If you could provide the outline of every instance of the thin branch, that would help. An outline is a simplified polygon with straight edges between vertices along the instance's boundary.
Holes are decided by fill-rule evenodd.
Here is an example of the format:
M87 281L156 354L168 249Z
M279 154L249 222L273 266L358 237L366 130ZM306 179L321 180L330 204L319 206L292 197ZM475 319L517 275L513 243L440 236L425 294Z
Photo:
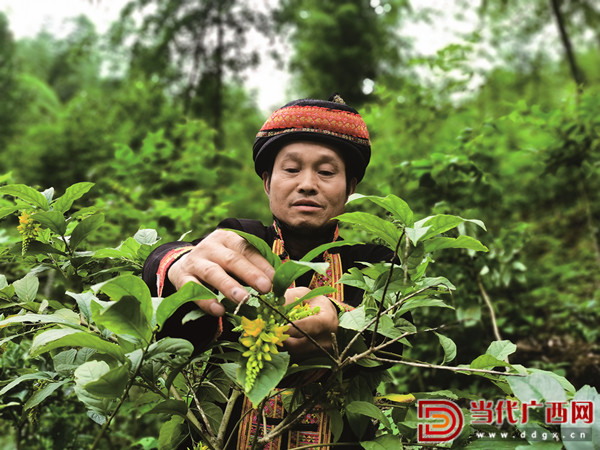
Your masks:
M480 274L477 274L476 279L478 287L490 313L494 335L497 341L501 341L502 340L497 323L495 314L492 302L483 284Z
M212 442L209 438L204 432L202 426L191 410L188 409L186 415L186 419L195 427L197 431L200 435L204 442L214 448ZM183 399L175 387L171 385L169 392L173 395L176 400L183 401Z
M217 433L216 443L219 448L223 448L223 442L229 421L231 417L235 404L237 400L241 394L241 391L235 388L234 388L227 402L224 412L222 421Z
M410 366L428 368L446 370L454 372L468 372L488 374L496 375L509 376L525 377L525 374L509 373L491 370L484 369L462 368L450 366L445 366L426 363L421 363L401 360L397 360L382 358L375 356L371 356L370 359L381 362L389 363L406 365Z
M398 255L398 251L404 234L404 228L395 248L391 262L390 267L382 295L381 301L379 305L378 312L376 316L376 319L370 345L372 347L374 346L380 318L384 307L386 295L393 275L394 263L395 260ZM406 261L404 261L405 271L407 266Z
M358 332L354 336L344 350L336 363L340 364L340 362L346 355L349 351L352 346L365 331L375 322L376 318L374 318ZM400 304L411 298L412 298L428 290L433 288L435 286L429 286L420 289L406 296L399 300L382 312L382 314L386 314Z
M128 395L130 390L134 383L141 369L143 360L152 342L157 330L157 327L153 332L143 352L142 357L134 373L129 380L123 393L115 409L104 424L97 435L90 449L91 450L95 450L99 444L102 438L108 429L112 421L120 409Z
M196 394L195 390L191 384L189 379L187 375L182 372L182 375L189 390L192 394L193 399L196 406L200 414L206 428L206 429L211 436L214 436L215 434L205 413Z

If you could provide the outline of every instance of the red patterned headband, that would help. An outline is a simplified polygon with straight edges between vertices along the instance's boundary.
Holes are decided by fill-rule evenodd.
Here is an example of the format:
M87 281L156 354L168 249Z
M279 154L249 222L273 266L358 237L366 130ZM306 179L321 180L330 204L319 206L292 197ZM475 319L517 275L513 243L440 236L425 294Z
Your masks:
M313 132L326 134L349 140L364 145L369 145L369 134L365 123L361 116L353 112L314 106L290 106L275 111L265 123L256 137L270 137L285 133L296 132Z

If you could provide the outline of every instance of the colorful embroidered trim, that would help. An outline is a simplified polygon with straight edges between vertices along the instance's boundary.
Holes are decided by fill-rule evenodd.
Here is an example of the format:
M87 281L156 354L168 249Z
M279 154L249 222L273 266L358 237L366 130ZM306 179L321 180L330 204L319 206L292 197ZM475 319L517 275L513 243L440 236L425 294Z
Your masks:
M274 112L265 123L256 137L269 137L285 133L303 131L327 134L355 142L364 145L370 145L368 131L365 123L360 115L348 111L332 110L328 108L312 106L291 106Z
M347 310L344 303L343 285L338 282L343 273L341 257L338 253L330 253L326 250L323 254L324 261L328 263L329 267L324 275L315 272L309 286L311 290L319 287L328 285L336 289L336 292L327 295L334 303L337 306ZM273 253L279 255L284 263L290 259L284 247L284 243L281 231L276 222L274 222L274 227L277 233L277 237L274 242L272 248ZM335 242L339 236L339 230L336 226L332 242ZM291 286L295 287L295 283Z
M330 421L329 415L317 406L312 413L308 414L288 432L268 443L264 448L270 450L290 449L312 445L322 445L331 443ZM283 395L291 395L291 391L281 391L267 401L263 413L265 418L260 418L257 409L253 409L251 401L245 397L242 411L245 415L239 430L237 449L242 450L251 449L252 443L257 433L259 438L264 435L265 427L268 432L280 423L285 415L283 400ZM321 449L329 450L330 446L324 445Z
M187 252L191 251L195 247L191 246L186 246L170 250L161 260L157 272L157 293L158 297L162 297L162 293L164 286L165 280L169 267L178 259Z

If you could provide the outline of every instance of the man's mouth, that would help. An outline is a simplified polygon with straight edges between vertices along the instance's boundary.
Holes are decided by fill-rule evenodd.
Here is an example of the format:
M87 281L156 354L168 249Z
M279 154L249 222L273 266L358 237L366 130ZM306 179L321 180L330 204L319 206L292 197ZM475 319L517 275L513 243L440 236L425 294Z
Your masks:
M293 207L302 211L314 211L318 209L322 209L322 206L318 203L314 201L310 200L300 200L293 203L292 206Z

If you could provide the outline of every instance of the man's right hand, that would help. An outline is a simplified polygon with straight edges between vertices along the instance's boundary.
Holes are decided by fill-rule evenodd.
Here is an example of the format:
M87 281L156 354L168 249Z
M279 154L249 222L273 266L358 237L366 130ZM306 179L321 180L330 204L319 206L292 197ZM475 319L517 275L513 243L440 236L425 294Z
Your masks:
M190 251L173 264L169 269L168 274L169 280L177 290L190 281L200 283L218 290L231 300L237 303L245 300L248 296L247 292L237 279L261 293L268 293L271 288L274 270L267 260L261 256L257 250L243 238L234 232L225 230L216 230L207 236ZM203 311L213 316L224 316L225 308L216 299L200 300L196 302Z

